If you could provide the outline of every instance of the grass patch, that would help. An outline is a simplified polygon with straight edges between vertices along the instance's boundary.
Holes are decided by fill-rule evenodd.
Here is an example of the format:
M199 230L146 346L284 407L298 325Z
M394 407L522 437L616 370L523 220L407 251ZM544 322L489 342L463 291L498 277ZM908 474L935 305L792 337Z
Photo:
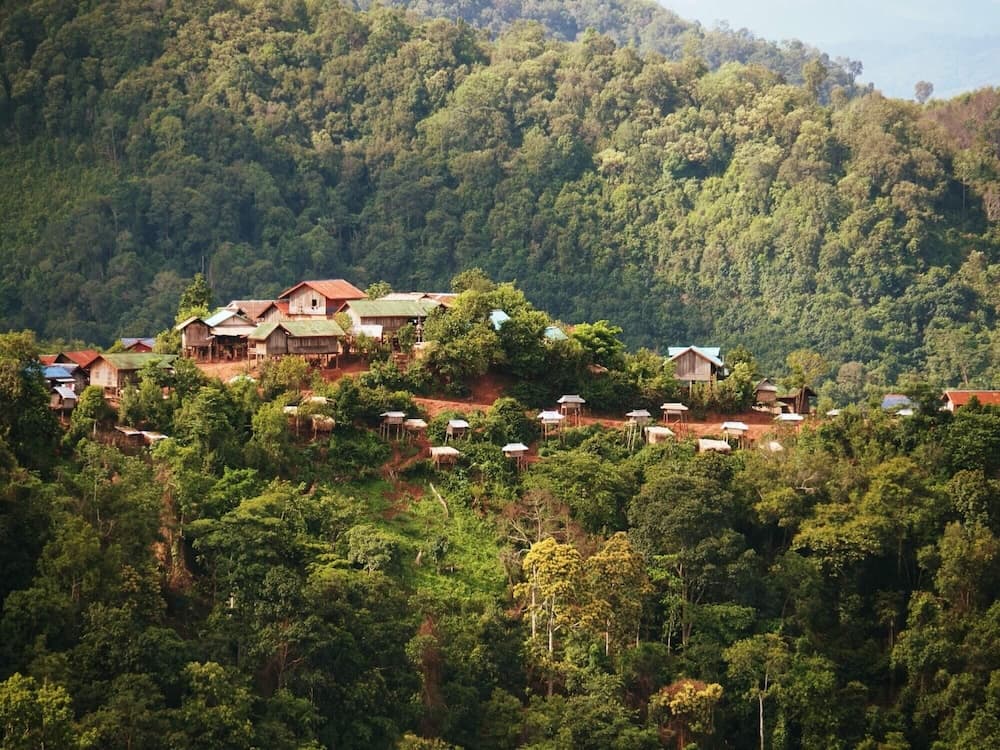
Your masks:
M402 555L401 576L405 585L413 590L442 595L466 596L487 594L494 597L504 596L506 588L506 578L499 557L500 547L491 524L480 517L460 501L444 496L448 506L448 513L426 485L421 484L422 497L395 497L395 488L388 482L379 480L337 488L357 502L359 515L367 516L363 520L376 526L399 543Z

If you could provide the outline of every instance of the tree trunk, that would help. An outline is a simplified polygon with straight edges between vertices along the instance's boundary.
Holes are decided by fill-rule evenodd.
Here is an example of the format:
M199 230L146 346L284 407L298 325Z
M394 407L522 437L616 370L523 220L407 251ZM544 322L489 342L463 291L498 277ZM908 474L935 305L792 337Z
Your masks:
M764 750L765 745L764 744L765 740L764 731L764 695L762 693L758 695L759 713L759 736L760 750Z

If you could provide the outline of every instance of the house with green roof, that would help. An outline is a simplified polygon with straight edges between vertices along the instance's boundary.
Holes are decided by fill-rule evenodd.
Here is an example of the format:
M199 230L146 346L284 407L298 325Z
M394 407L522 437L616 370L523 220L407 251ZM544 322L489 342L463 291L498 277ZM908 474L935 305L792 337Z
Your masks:
M344 311L352 320L352 332L366 332L380 327L382 339L391 339L404 325L413 324L418 330L418 341L422 330L423 322L434 309L442 306L442 302L431 299L393 299L381 298L374 300L352 300L346 303Z
M343 341L347 334L334 319L318 318L313 320L285 320L260 324L248 337L249 357L255 361L279 358L288 355L302 356L320 364L328 365L332 361L336 362L337 358L343 351Z

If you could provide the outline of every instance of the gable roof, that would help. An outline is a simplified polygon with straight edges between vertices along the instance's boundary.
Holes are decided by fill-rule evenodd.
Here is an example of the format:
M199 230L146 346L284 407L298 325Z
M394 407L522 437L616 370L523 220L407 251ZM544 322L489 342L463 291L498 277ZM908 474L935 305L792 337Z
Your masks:
M198 316L192 316L179 323L174 326L174 330L178 331L182 331L190 325L196 322L200 322L204 324L204 321Z
M61 356L67 359L84 369L93 362L100 354L97 350L89 349L84 350L68 351L60 352L56 357L57 362Z
M170 368L173 360L177 359L177 355L153 353L120 352L100 354L97 359L102 359L110 364L117 370L138 370L150 363L156 361L161 368Z
M955 407L966 405L974 396L981 405L1000 405L1000 390L946 390L943 397Z
M779 389L769 378L763 378L755 387L755 391L764 391L773 392L777 393Z
M279 300L288 297L303 286L307 286L328 299L342 299L346 300L367 298L367 294L344 279L330 279L326 280L314 280L302 281L278 295Z
M127 350L137 345L142 345L152 349L155 344L155 338L151 337L124 337L120 339L120 341L123 347Z
M342 327L334 319L320 319L316 320L293 320L281 321L277 324L283 327L292 337L321 336L331 336L342 337L346 335Z
M334 320L325 318L316 320L292 320L276 321L260 324L247 337L252 340L265 340L278 328L283 329L289 336L298 337L316 336L321 337L342 337L346 335L340 325Z
M721 351L719 347L708 347L689 346L685 347L668 347L668 356L671 361L675 360L690 351L703 358L708 360L713 364L719 367L723 367L724 365L721 359Z
M264 323L259 325L248 335L248 339L253 340L266 340L281 324L281 322L275 321Z
M220 308L204 319L205 324L212 328L216 327L234 318L239 318L240 322L245 325L251 325L251 321L239 314L236 310L224 308Z
M437 301L424 299L417 300L407 299L391 299L381 298L376 300L361 299L349 301L346 306L361 317L393 317L422 318L427 317L430 311L441 305Z
M56 354L41 354L38 359L44 367L55 363L58 355Z
M274 300L232 300L226 306L227 309L234 310L238 312L242 312L245 316L253 320L258 319L270 306L274 304Z

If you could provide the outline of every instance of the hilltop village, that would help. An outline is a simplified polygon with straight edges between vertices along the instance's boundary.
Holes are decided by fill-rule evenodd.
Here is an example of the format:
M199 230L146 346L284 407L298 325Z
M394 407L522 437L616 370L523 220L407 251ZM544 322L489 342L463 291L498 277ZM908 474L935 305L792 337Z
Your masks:
M533 330L519 331L521 351L504 352L487 370L467 374L480 377L503 367L533 349L550 355L581 340L576 327L559 324L532 310L518 290L472 275L479 288L468 290L464 298L458 292L396 292L375 287L375 297L343 279L301 281L272 299L236 300L209 312L204 304L159 338L123 338L112 351L66 351L41 356L53 410L68 419L87 385L98 386L107 403L116 408L138 387L142 371L154 368L171 373L178 358L187 359L209 374L230 373L230 379L254 382L263 368L276 368L283 359L296 359L323 383L343 376L342 361L355 376L371 367L390 366L405 380L408 369L435 362L436 340L427 337L428 323L454 338L448 320L461 315L470 330L479 324L502 340L507 331L523 327L504 309L486 304L507 298L516 316L531 315ZM781 388L778 378L762 377L748 366L747 352L739 352L733 369L728 367L718 346L667 346L666 356L643 352L645 389L624 387L619 397L608 399L597 387L598 399L550 390L548 401L539 400L545 388L534 389L536 418L543 438L557 437L564 427L598 422L624 429L628 443L694 438L698 450L723 452L755 446L782 451L781 438L800 429L806 419L835 418L841 411L836 405L817 413L818 394L812 387L820 373L798 373ZM623 346L615 340L616 329L605 322L579 327L584 339L598 335L592 351L576 351L569 369L584 367L576 385L614 379L611 368L622 364ZM429 417L445 408L465 412L491 404L451 398L416 398L422 414L409 414L393 409L378 414L382 435L423 434ZM336 420L319 407L327 401L303 381L301 417L298 403L284 406L297 434L302 420L317 433L332 430ZM945 390L941 407L952 410L974 398L981 404L1000 404L1000 390ZM128 437L154 443L167 435L128 417L114 429ZM914 403L907 395L886 393L878 405L899 417L912 416ZM460 456L453 447L427 446L427 454L436 466ZM502 447L505 455L521 464L532 450L521 442ZM469 425L465 419L451 419L447 425L446 439L460 438ZM437 362L440 385L456 387ZM468 319L470 299L479 319ZM435 390L432 384L415 392ZM625 401L632 392L635 403Z

